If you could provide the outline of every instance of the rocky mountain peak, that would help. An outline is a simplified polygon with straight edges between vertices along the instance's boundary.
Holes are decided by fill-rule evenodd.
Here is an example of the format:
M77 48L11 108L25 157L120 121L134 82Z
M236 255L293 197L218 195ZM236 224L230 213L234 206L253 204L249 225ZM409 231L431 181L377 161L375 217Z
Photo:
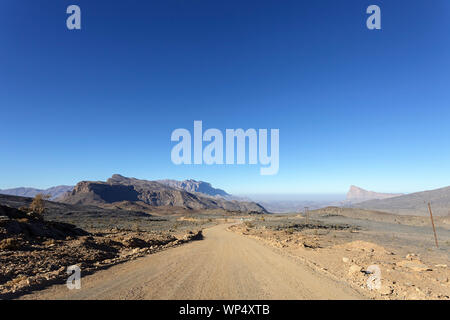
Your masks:
M386 199L399 196L403 194L380 193L366 190L357 186L352 185L349 190L347 194L346 200L355 203L371 200L380 199Z

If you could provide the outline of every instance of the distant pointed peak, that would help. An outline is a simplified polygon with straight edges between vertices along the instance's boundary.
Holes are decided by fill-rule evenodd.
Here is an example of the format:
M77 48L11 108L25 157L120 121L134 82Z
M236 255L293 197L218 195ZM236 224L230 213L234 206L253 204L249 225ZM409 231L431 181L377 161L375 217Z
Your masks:
M380 193L366 190L362 188L358 187L354 185L351 185L349 190L347 194L347 200L355 203L369 200L380 199L385 199L401 195L402 194Z

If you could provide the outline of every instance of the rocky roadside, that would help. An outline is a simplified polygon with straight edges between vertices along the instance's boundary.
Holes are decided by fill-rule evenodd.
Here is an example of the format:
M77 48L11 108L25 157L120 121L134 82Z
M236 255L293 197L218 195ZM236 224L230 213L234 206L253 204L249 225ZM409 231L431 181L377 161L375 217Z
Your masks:
M88 274L104 268L150 254L194 240L202 239L202 231L190 232L174 235L168 232L135 232L119 230L114 228L93 234L69 224L45 221L37 215L20 210L0 205L0 299L11 299L33 290L37 290L54 283L63 283L69 275L65 272L69 266L76 265L80 267L82 274Z
M314 230L306 228L267 228L253 225L249 222L232 226L228 230L260 240L271 246L279 248L293 257L298 259L317 270L334 278L348 282L366 296L373 299L426 300L430 299L443 300L450 300L450 271L446 263L437 263L413 253L402 255L374 243L359 240L343 241L339 234L347 232L355 233L359 232L351 229L330 228L324 232L316 232L324 227ZM380 286L376 286L375 274L378 268L380 272Z

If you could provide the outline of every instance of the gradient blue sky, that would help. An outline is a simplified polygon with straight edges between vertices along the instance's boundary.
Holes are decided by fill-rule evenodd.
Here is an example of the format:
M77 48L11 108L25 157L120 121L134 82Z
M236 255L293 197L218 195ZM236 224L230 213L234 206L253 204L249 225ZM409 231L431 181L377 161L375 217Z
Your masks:
M147 1L53 0L1 0L0 5L0 138L0 188L23 186L46 187L62 184L73 184L81 180L103 180L115 173L147 179L171 178L178 179L193 178L208 181L233 193L344 193L352 183L373 190L388 192L410 192L450 185L450 4L449 0L379 1L346 0L273 1L151 0ZM280 128L280 170L276 176L259 176L259 166L175 166L170 159L170 133L177 128L192 129L194 120L202 120L205 128ZM382 31L370 31L365 27L366 7L371 4L380 5L382 12ZM66 30L66 7L71 4L80 5L82 12L82 31Z

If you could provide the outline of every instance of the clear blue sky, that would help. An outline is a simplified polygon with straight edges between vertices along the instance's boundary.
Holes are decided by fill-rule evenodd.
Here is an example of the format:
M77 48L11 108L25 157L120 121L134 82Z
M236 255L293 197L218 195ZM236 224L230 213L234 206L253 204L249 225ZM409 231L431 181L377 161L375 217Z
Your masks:
M379 192L410 192L450 185L450 4L449 0L379 1L345 0L274 1L230 0L150 0L146 1L54 0L2 0L0 4L0 188L23 186L46 187L62 184L73 184L81 180L103 180L115 173L147 179L171 178L178 179L193 178L208 181L233 193L345 193L351 183ZM194 120L202 120L205 128L280 128L280 170L276 176L259 176L259 166L175 166L170 159L170 133L177 128L192 128ZM380 5L382 13L382 31L370 31L365 27L366 7L371 4ZM66 27L66 7L71 4L80 5L82 12L82 31L69 31Z

